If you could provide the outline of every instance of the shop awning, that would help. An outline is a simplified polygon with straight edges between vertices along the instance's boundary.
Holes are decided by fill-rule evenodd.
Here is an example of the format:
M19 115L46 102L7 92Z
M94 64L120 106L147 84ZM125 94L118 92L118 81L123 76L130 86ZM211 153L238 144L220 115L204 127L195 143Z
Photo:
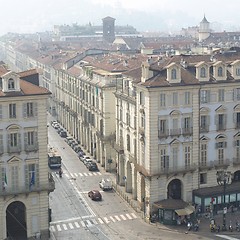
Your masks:
M181 216L185 215L189 215L194 212L195 208L194 207L189 205L189 206L186 207L182 209L178 209L174 211L177 213L177 215Z

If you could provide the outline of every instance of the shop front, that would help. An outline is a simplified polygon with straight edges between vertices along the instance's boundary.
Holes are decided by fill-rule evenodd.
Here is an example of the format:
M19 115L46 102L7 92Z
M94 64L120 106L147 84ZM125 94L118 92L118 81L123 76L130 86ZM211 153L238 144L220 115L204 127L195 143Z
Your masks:
M153 206L153 213L157 213L159 222L166 225L170 225L185 224L194 217L195 209L195 208L188 203L183 201L184 200L176 199L166 199L154 203Z
M226 186L225 193L225 204L224 201L224 186L218 186L203 188L198 189L193 191L193 201L195 205L197 210L196 212L199 214L207 214L212 215L216 214L220 211L222 211L224 207L228 207L227 208L228 211L233 211L239 208L240 204L240 182L234 182Z

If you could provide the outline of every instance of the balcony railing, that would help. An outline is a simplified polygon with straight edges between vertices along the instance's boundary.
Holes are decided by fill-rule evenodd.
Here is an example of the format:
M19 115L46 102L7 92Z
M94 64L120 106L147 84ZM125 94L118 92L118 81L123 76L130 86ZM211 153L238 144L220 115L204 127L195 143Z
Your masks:
M28 187L24 186L20 186L16 188L12 188L11 186L6 186L5 188L1 188L0 191L0 196L14 195L23 194L28 194L32 192L39 192L44 191L53 192L55 188L55 183L53 179L51 181L49 178L49 182L44 184L34 185Z
M240 158L233 158L233 165L240 165Z
M154 172L153 176L154 175L159 175L181 173L185 173L195 171L197 168L197 164L193 164L195 163L188 165L184 166L180 166L168 167L163 168L159 170L157 171L159 172Z
M187 128L182 128L182 135L192 135L193 131L193 128L191 127Z
M181 135L181 129L179 128L175 129L170 129L170 135L173 136L177 136Z
M166 130L158 130L158 137L161 138L167 138L169 135L169 129L164 129Z
M217 124L217 131L222 131L226 130L226 124Z
M209 132L209 125L202 125L204 126L200 126L200 132L202 133Z

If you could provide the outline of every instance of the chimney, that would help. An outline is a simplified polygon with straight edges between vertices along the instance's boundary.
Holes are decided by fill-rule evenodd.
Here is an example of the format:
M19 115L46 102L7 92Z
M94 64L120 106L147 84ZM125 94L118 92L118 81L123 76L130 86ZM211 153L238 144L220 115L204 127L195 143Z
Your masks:
M147 62L143 62L142 65L142 73L141 82L144 82L153 76L153 73L150 69L150 65L149 61L145 61Z

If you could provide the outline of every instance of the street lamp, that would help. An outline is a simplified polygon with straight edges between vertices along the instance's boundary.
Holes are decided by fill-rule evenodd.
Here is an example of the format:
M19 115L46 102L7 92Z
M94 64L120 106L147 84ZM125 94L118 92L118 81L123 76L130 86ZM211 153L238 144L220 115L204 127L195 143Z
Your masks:
M233 174L229 171L225 171L221 170L223 171L217 171L216 175L217 177L217 181L218 185L224 186L223 187L223 223L222 230L225 231L227 230L226 225L226 214L227 210L225 206L225 199L226 189L226 185L231 183L232 175Z

